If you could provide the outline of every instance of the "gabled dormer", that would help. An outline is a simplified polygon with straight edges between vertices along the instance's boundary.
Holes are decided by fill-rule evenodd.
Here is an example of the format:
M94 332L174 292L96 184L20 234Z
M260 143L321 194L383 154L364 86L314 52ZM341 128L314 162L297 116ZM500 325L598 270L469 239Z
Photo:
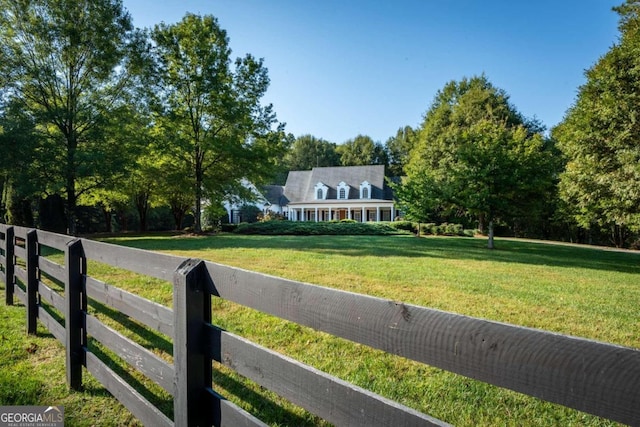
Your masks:
M349 196L350 186L348 185L343 181L338 184L337 189L337 199L341 200L345 200L349 198Z
M322 182L318 182L314 187L315 197L316 200L323 200L327 199L328 192L329 188L324 184Z
M371 192L372 194L371 188L371 184L367 181L365 181L360 184L360 199L371 199Z

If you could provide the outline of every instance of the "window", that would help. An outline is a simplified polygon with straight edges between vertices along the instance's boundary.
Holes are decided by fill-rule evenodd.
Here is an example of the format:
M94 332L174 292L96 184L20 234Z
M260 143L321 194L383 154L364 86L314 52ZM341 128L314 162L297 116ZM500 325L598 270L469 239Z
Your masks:
M349 197L349 193L350 187L343 181L342 181L338 184L337 189L337 198L342 200L350 198Z
M316 200L323 200L327 198L329 188L324 184L322 182L318 182L314 187Z
M360 184L360 198L363 199L371 199L372 193L371 184L366 181L365 181Z

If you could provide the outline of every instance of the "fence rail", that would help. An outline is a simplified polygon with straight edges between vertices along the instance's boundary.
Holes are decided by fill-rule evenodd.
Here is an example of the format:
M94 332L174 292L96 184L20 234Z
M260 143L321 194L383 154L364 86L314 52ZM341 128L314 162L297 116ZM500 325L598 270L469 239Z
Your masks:
M212 360L220 363L335 425L443 425L447 424L211 325L211 297L225 299L324 332L397 355L626 424L640 425L640 350L449 313L408 304L303 283L203 261L145 251L21 227L0 225L0 277L5 284L6 304L13 304L15 297L26 306L28 333L35 333L37 319L66 347L67 383L74 389L81 387L83 366L145 425L206 425L227 426L264 424L212 390ZM87 270L88 259L173 283L173 309L168 308L93 278ZM109 307L172 339L174 362L170 363L100 321L87 310L88 300ZM88 337L110 350L173 397L173 421L153 405L90 350ZM64 253L64 264L59 264L41 255L47 247ZM46 284L43 277L65 288L62 294ZM53 307L64 319L63 324L45 306Z

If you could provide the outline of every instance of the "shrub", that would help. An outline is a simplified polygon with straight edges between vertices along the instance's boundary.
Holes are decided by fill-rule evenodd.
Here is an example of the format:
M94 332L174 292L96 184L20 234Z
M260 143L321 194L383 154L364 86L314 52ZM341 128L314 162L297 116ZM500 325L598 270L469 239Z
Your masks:
M423 234L427 234L436 235L440 234L440 227L434 223L428 223L424 224L420 224L420 233Z
M277 235L384 235L403 234L407 231L394 229L387 223L362 223L353 221L311 222L269 221L257 223L244 223L239 225L235 233L244 234Z
M414 233L416 232L417 228L416 224L410 221L407 221L404 220L400 221L396 221L388 223L390 226L398 230L402 230Z
M283 215L269 210L265 213L259 213L257 216L257 220L260 222L272 221L277 220L282 221L288 219Z
M221 224L220 225L220 231L223 232L235 232L238 227L238 225L237 224L229 223L223 223Z
M460 224L446 224L442 225L444 226L443 234L452 236L456 236L463 235L463 226Z
M439 225L432 223L427 223L423 224L420 224L420 233L424 235L431 235L462 236L466 235L462 225L461 224L443 223Z

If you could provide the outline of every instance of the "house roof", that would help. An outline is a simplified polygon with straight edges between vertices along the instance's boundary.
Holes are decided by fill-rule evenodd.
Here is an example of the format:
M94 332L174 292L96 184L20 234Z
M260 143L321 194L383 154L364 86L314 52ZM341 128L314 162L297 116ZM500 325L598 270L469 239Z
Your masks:
M342 182L346 183L350 188L348 199L359 199L360 184L366 181L371 185L371 199L392 200L392 194L385 182L385 165L371 165L367 166L325 167L314 168L309 171L290 171L284 188L284 197L291 203L316 200L314 187L320 182L330 188L326 199L337 199L337 186Z
M268 202L272 205L276 205L283 206L288 203L284 197L284 186L278 185L264 185L263 188L263 195Z

